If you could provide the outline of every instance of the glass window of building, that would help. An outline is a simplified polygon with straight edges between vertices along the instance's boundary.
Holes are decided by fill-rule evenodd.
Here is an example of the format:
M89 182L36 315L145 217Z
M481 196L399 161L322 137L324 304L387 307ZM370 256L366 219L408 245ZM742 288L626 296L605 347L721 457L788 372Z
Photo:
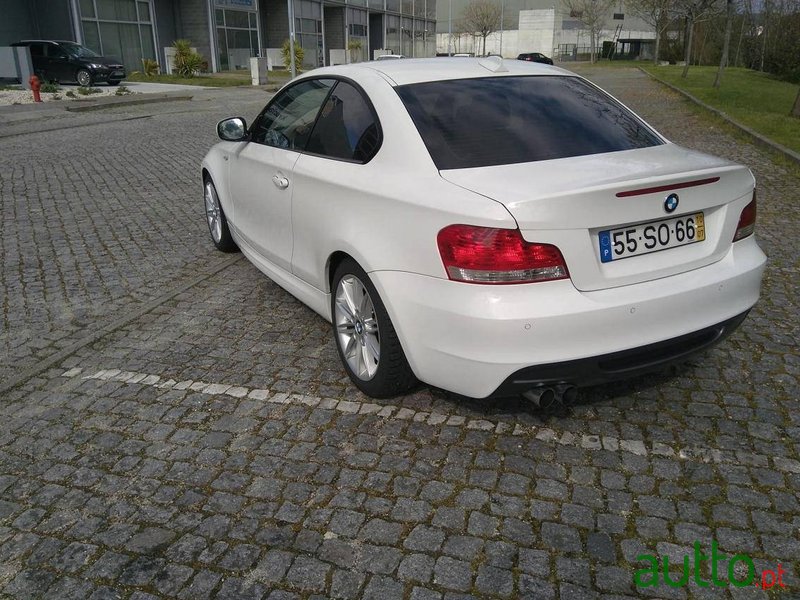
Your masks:
M101 55L119 59L129 71L141 69L143 59L155 59L155 45L152 22L152 13L151 0L80 0L79 4L84 44Z
M388 14L386 17L386 48L391 50L395 54L401 54L400 45L400 17L395 15Z
M386 10L389 12L394 12L399 13L401 8L401 4L400 0L386 0Z
M407 57L413 57L413 19L405 17L403 17L401 23L401 53Z
M368 59L369 49L367 33L368 14L366 10L362 10L354 8L347 8L348 52L349 50L351 62L360 62Z
M216 8L215 13L218 60L220 71L249 69L249 58L259 54L257 13L253 11Z

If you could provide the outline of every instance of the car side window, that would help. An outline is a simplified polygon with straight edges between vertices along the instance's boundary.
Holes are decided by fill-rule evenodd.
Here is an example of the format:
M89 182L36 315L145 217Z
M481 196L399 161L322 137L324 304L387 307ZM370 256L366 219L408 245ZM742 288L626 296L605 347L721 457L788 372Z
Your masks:
M44 52L42 44L33 43L29 45L30 52L32 57L40 57L44 56Z
M331 79L313 79L294 85L280 93L258 117L251 130L251 141L279 148L302 151L305 147L318 114L335 81Z
M373 157L379 148L381 141L381 133L376 116L361 91L345 81L340 81L327 99L306 147L307 152L333 158L355 161L365 163Z

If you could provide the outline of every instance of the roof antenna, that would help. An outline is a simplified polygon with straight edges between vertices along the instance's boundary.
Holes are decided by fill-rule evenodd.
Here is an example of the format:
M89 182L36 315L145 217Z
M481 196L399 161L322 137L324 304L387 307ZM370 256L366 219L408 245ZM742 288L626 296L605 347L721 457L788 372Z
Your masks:
M509 72L503 61L503 59L501 56L493 55L491 56L485 57L478 60L478 63L483 67L492 72Z

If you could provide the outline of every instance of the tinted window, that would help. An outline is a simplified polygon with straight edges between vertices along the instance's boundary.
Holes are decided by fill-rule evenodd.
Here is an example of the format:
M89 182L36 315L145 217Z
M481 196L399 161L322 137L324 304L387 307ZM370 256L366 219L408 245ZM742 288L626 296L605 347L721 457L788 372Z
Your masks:
M28 44L30 51L32 57L40 57L44 55L43 45L39 43L32 43Z
M328 79L318 79L302 82L283 91L269 104L255 122L251 131L252 141L280 148L299 150L304 149L319 111L335 81Z
M345 82L339 82L336 86L323 107L306 149L309 152L334 158L366 162L372 158L380 145L380 131L373 112L359 90Z
M407 85L396 88L439 170L536 161L648 147L662 143L652 130L613 99L581 79L561 76L526 76L455 80Z

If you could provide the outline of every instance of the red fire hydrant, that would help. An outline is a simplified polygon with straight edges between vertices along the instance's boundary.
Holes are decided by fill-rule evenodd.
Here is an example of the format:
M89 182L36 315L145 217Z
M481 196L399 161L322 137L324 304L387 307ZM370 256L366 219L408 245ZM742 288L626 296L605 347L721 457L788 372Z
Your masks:
M40 94L41 83L39 79L36 75L32 75L29 79L29 84L33 93L34 101L38 103L42 101Z

